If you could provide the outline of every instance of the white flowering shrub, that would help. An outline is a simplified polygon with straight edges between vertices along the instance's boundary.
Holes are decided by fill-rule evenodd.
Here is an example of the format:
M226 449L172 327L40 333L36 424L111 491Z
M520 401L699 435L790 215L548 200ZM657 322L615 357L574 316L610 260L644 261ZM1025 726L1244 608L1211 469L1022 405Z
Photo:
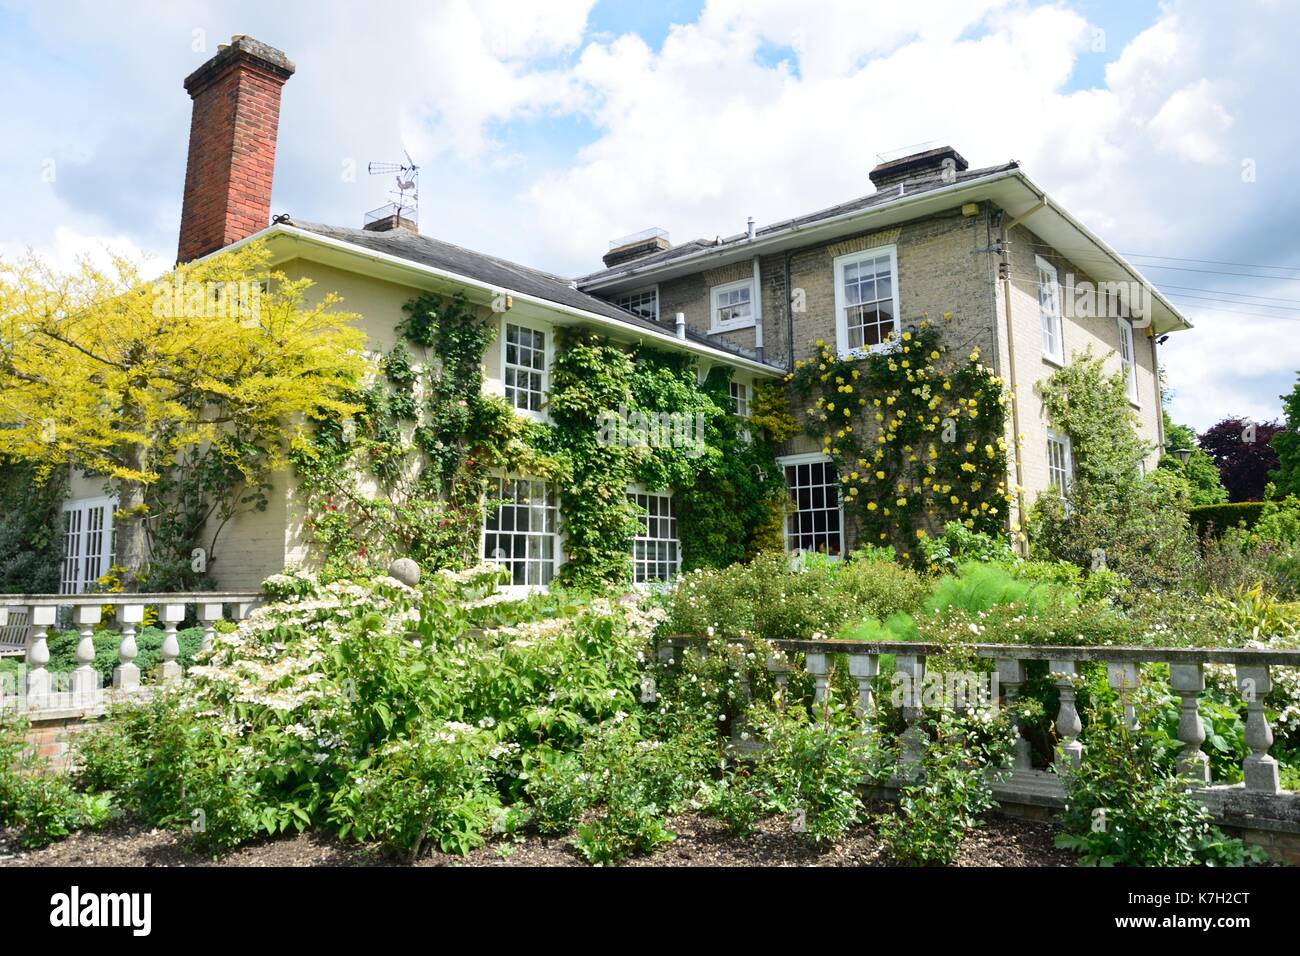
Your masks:
M550 755L576 750L603 725L640 727L642 674L654 630L664 617L643 599L570 601L559 596L515 602L494 593L498 568L483 567L435 574L417 590L385 576L366 582L337 581L323 585L307 573L276 575L265 589L277 599L258 609L232 633L219 634L181 687L117 715L105 730L113 745L93 748L89 774L121 791L123 804L159 825L190 829L198 843L216 849L233 846L259 833L324 826L413 856L429 845L464 854L489 834L517 829L525 817L525 784Z

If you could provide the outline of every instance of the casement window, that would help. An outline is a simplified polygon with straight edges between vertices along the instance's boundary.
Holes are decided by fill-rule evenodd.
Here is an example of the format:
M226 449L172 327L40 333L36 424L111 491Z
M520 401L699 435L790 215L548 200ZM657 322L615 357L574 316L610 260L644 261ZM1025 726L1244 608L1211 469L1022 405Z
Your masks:
M833 463L824 456L813 454L780 459L789 495L789 504L785 519L785 549L792 553L811 552L839 556L843 554L843 516L840 498L840 480Z
M638 290L618 296L613 301L615 305L652 321L658 321L659 313L658 288L654 288Z
M1133 329L1132 323L1128 319L1118 318L1119 332L1119 354L1122 368L1125 379L1127 395L1130 401L1136 404L1138 400L1138 388Z
M541 330L518 324L506 322L503 340L503 378L506 400L515 409L540 414L544 400L548 370L548 352L547 333Z
M900 313L896 247L891 245L837 257L833 262L835 284L837 344L839 353L845 355L873 350L883 346L898 329Z
M1071 488L1073 471L1071 444L1068 436L1049 429L1047 435L1047 456L1049 484L1056 489L1062 499L1066 498Z
M733 380L730 384L730 393L732 401L732 410L735 415L742 417L749 417L750 411L751 389L750 384Z
M681 572L681 550L671 493L645 492L635 489L628 492L628 499L637 507L640 528L633 540L633 580L638 584L656 582L671 583Z
M747 279L711 288L711 316L710 333L753 327L755 323L754 308L753 279Z
M507 568L510 573L510 586L542 586L550 584L558 565L560 552L558 499L553 486L542 480L498 477L491 480L488 488L489 508L484 520L482 554L483 560Z
M112 498L103 497L65 502L62 509L63 555L60 580L60 594L81 594L90 589L111 568L113 548L113 512L116 504Z
M1064 348L1059 286L1057 270L1050 262L1040 256L1036 256L1038 279L1038 295L1040 307L1040 318L1042 330L1042 352L1044 356L1060 364L1064 364Z

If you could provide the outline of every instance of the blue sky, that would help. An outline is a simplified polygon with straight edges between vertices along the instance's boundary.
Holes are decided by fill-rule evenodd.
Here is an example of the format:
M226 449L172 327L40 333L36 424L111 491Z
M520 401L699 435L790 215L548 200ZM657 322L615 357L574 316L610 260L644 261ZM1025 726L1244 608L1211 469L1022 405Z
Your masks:
M1300 163L1288 121L1300 92L1292 38L1300 33L1300 8L1277 0L1235 2L1230 18L1210 0L1031 2L1027 0L929 0L925 2L718 0L683 2L448 0L428 4L179 0L132 15L127 7L71 0L36 3L0 1L0 81L6 93L0 142L0 255L30 246L61 261L109 246L154 256L163 267L174 256L190 112L180 81L233 33L248 33L285 50L299 67L284 93L273 211L337 224L360 224L363 212L387 200L388 181L364 175L366 161L398 159L407 147L422 165L421 227L426 233L566 275L595 269L608 239L656 224L677 241L740 231L748 215L764 223L866 194L876 154L918 142L949 142L977 166L1015 159L1058 200L1139 266L1197 322L1164 349L1176 418L1202 428L1229 414L1273 418L1300 365L1300 234L1296 233Z

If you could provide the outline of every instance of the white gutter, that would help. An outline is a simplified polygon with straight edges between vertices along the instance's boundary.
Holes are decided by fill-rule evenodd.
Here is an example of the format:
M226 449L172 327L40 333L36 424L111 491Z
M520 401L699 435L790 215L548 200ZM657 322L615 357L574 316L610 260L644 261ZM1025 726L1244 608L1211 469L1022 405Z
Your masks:
M1060 216L1105 255L1113 260L1149 292L1179 321L1187 328L1194 328L1193 323L1162 295L1152 282L1148 279L1134 266L1049 197L1044 190L1022 173L1019 173L1025 184L1038 195L1041 205ZM1036 210L1036 207L1022 215L1014 224L1018 224ZM1057 249L1064 257L1069 258L1067 252Z
M368 249L346 241L321 235L296 227L283 224L274 224L252 235L213 252L209 256L238 248L253 241L269 239L279 235L373 261L401 271L432 277L478 290L490 297L503 293L511 297L517 302L525 302L629 335L633 335L676 349L682 349L771 377L783 375L784 371L754 360L686 339L681 339L669 332L632 326L616 319L540 297L520 292L400 257Z

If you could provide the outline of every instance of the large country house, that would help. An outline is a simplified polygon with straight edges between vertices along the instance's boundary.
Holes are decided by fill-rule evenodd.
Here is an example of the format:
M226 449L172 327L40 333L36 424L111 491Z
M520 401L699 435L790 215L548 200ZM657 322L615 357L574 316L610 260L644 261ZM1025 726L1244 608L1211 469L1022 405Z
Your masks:
M1049 197L1013 162L975 170L952 148L931 149L881 163L869 172L875 192L831 208L727 236L672 245L663 230L650 230L612 245L600 270L573 281L424 236L402 215L385 216L360 228L324 225L281 215L268 225L281 88L295 70L282 53L247 37L238 37L184 81L194 103L178 256L189 261L253 239L266 241L279 268L341 295L379 353L392 348L403 305L420 292L457 293L500 328L483 357L487 389L505 396L521 415L543 416L555 330L582 325L628 344L644 343L691 355L701 373L719 365L731 369L736 414L745 415L754 383L779 379L821 339L846 354L872 350L919 317L946 315L945 334L980 351L1014 396L1006 439L1014 450L1007 486L1022 489L1008 519L1013 522L1035 495L1070 483L1069 439L1050 428L1034 385L1089 346L1127 376L1130 399L1153 451L1163 444L1157 346L1162 337L1189 324L1132 266ZM288 564L311 562L289 475L275 485L267 511L236 520L224 533L222 559L212 570L220 589L247 589ZM813 440L796 437L779 450L791 496L785 520L787 547L843 554L855 545L839 501L839 481ZM503 483L504 493L534 496L517 510L528 521L508 522L509 505L489 511L483 556L510 565L518 583L545 584L563 558L563 536L553 504L566 490L517 481ZM112 503L99 480L75 475L67 511L64 592L81 592L108 568L112 546ZM670 577L679 565L672 520L648 519L638 545L663 557L649 577ZM672 519L672 498L655 489L640 489L651 515ZM492 310L504 295L511 308Z

